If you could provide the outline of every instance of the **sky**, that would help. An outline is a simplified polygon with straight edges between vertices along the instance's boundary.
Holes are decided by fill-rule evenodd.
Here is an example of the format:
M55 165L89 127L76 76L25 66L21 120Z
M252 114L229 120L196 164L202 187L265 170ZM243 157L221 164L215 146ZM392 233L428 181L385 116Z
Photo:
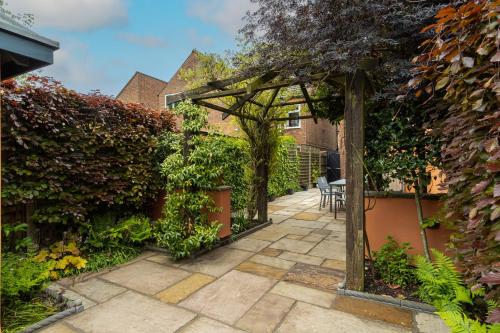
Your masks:
M14 13L28 13L34 15L34 25L30 28L43 36L60 42L60 48L55 54L54 63L41 71L43 75L51 76L68 87L84 93L94 90L100 90L103 94L115 96L133 75L137 71L168 81L192 50L222 54L227 50L235 50L237 46L236 38L238 29L243 25L242 16L256 6L248 0L6 0L7 8Z

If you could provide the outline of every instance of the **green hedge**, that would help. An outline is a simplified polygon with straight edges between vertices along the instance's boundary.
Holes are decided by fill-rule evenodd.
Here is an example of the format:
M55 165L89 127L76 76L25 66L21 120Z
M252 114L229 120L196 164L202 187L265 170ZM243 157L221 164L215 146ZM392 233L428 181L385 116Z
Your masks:
M268 185L268 193L269 197L276 197L285 195L290 190L300 190L299 177L299 159L289 155L289 151L295 150L296 142L294 137L285 135L279 138L278 146L272 160L270 172L270 177Z
M160 184L157 175L157 168L153 155L156 145L156 136L160 131L174 128L173 117L167 113L159 114L135 104L125 104L112 98L97 94L83 95L67 89L48 78L29 77L24 85L18 85L13 81L3 82L2 113L2 203L5 206L36 202L36 209L33 216L34 222L44 222L64 223L74 221L83 221L91 213L100 208L141 207L150 196L155 195Z

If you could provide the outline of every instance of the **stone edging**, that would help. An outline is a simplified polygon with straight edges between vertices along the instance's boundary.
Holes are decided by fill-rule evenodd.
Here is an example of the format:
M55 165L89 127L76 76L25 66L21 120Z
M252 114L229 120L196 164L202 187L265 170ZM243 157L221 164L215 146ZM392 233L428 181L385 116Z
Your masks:
M233 237L231 242L233 242L249 235L272 224L272 219L270 219L270 220L264 223L258 225L250 229L244 231L238 234Z
M84 307L80 299L70 299L60 292L54 288L48 287L44 292L50 297L58 301L61 301L65 303L66 309L42 320L28 327L21 331L21 333L29 333L34 332L40 329L50 325L64 318L76 313L83 311Z
M387 305L398 307L406 309L413 311L430 313L434 313L437 311L436 308L430 305L423 303L406 300L402 300L394 298L389 296L385 296L362 292L350 290L338 287L337 294L345 296L368 300L383 303Z

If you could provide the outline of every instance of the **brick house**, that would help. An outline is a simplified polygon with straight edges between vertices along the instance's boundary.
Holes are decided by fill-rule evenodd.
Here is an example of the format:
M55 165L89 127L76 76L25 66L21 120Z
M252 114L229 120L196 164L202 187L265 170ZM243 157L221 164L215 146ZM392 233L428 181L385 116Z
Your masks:
M198 63L198 50L193 50L168 82L161 80L139 72L136 72L117 96L116 98L122 101L140 103L146 106L160 110L165 110L171 107L168 99L170 95L187 90L187 82L181 78L181 71L195 67ZM299 145L305 145L323 150L338 150L337 139L337 127L326 120L319 119L317 125L312 119L288 120L284 125L284 130L285 134L293 136ZM239 136L241 132L233 116L230 116L223 120L222 115L219 111L209 110L209 124L213 127L230 136ZM302 105L298 105L296 109L288 112L290 116L301 114ZM182 120L178 118L178 123Z

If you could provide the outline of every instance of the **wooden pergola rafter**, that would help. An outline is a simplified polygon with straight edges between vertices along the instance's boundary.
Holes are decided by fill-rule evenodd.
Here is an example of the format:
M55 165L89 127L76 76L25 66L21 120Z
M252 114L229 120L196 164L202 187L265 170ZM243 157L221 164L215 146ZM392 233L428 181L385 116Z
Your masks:
M230 115L262 123L262 119L252 114L243 113L242 108L247 102L259 106L265 115L272 108L298 104L307 104L311 114L298 117L273 117L266 121L286 121L292 119L308 119L312 118L317 122L315 103L333 101L343 95L345 101L344 118L345 124L346 174L346 288L354 290L364 290L364 256L365 250L364 227L364 178L363 174L364 134L364 96L368 80L363 70L358 70L354 73L316 73L305 76L285 77L278 71L270 71L258 76L248 74L236 76L223 80L209 82L204 86L172 96L172 102L190 99L196 104ZM309 94L306 85L317 82L324 82L336 88L341 88L338 94L320 98L312 98ZM289 101L274 103L281 88L298 86L304 98L295 98ZM235 98L235 102L229 107L224 107L213 103L208 100L231 96ZM257 95L266 91L271 91L270 96L265 104L254 100ZM266 201L265 217L267 221L267 203ZM238 88L230 87L237 84Z

